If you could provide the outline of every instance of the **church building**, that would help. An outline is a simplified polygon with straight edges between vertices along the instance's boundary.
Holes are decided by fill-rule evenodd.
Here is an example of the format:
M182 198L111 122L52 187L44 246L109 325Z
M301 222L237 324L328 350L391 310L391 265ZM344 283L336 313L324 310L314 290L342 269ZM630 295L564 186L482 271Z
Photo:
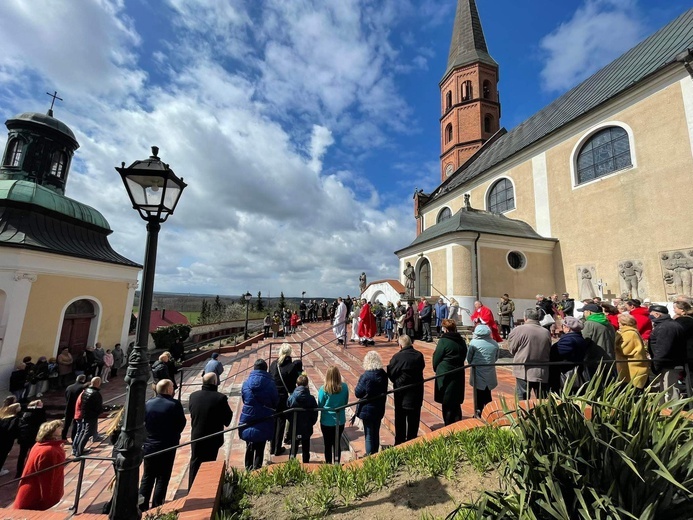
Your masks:
M501 102L498 87L500 65L490 56L475 1L458 0L447 67L440 82L440 184L429 194L420 190L413 196L417 235L409 245L396 252L402 274L409 264L415 269L415 296L456 298L463 308L470 309L477 298L495 310L500 296L507 292L515 302L519 318L524 309L535 305L535 295L568 292L574 299L632 297L666 303L678 294L693 295L693 228L690 224L690 207L693 190L693 9L687 11L510 131L501 126Z
M68 347L74 358L99 340L106 349L118 343L125 344L128 337L132 306L140 265L120 255L111 248L107 238L112 232L106 219L97 210L64 195L73 156L79 145L71 129L53 116L52 108L47 114L29 112L15 116L6 122L9 133L0 170L0 384L6 390L12 368L27 355L35 362L41 356L54 357L62 347Z

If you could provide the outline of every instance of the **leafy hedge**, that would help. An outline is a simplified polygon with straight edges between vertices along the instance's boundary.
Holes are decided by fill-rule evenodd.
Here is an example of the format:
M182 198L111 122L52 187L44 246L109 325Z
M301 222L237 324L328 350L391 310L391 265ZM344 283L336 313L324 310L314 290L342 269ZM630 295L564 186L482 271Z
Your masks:
M157 349L170 350L178 339L185 341L189 336L192 327L187 324L175 324L165 327L160 327L151 334Z

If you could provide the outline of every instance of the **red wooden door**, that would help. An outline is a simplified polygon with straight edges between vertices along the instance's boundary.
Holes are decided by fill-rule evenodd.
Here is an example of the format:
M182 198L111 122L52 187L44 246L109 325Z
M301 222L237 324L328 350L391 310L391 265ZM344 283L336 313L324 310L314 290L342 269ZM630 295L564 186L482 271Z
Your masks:
M60 341L60 348L67 346L72 354L75 358L81 355L87 345L91 323L91 318L65 318L63 324Z
M70 346L70 337L72 332L73 324L73 319L64 319L60 338L58 351L59 353L62 348Z

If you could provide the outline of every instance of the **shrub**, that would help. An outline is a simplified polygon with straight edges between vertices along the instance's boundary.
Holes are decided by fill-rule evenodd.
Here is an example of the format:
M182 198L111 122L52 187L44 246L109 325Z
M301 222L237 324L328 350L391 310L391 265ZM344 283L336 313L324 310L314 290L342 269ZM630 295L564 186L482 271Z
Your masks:
M170 350L178 339L185 341L190 336L191 326L187 324L175 324L165 327L159 327L156 331L151 334L157 349Z
M553 394L530 410L519 410L513 429L518 435L518 442L503 471L504 491L485 494L475 508L477 518L565 519L614 519L627 518L647 520L662 518L669 520L693 518L693 425L682 411L692 400L681 400L663 405L664 392L657 392L650 388L641 393L631 385L615 382L605 383L601 370L579 395L571 395L565 390L560 396ZM587 406L591 407L591 420L584 415ZM661 413L671 406L671 413Z

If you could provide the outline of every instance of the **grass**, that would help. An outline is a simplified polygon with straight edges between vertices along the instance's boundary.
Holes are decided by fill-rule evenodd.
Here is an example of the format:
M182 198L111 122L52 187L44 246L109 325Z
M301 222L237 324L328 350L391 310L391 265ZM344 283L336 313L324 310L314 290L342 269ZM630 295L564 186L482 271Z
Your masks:
M266 468L253 473L232 469L226 475L220 513L217 520L239 520L251 518L250 498L273 492L278 488L290 486L294 487L284 503L285 511L293 518L322 518L337 508L348 506L386 487L395 474L403 470L422 478L435 477L444 477L450 480L457 478L457 470L462 462L466 461L481 473L495 467L514 447L514 434L507 430L486 427L457 432L402 448L386 450L375 457L367 457L361 466L345 467L338 465L325 465L315 472L307 472L295 458L271 471ZM467 512L462 510L457 518L466 518Z

